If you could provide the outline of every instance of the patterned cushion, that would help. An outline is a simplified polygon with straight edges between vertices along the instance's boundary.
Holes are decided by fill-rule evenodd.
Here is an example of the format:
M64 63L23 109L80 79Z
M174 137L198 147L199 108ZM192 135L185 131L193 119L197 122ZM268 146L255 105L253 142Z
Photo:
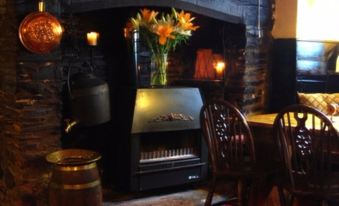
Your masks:
M298 95L299 103L307 105L318 109L326 114L327 112L327 106L332 103L339 104L339 93L298 93Z
M339 93L331 93L333 94L328 94L325 96L324 97L324 101L329 104L330 103L334 103L338 104L339 102Z
M326 112L327 107L327 103L325 102L323 96L325 96L321 93L298 93L299 103L312 107L316 108L323 112Z

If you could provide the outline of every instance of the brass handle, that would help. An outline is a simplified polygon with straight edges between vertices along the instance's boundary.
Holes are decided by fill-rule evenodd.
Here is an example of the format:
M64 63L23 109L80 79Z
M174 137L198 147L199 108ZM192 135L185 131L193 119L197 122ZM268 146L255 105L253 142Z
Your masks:
M45 12L45 5L44 1L40 0L42 1L39 1L38 6L38 11L41 12Z

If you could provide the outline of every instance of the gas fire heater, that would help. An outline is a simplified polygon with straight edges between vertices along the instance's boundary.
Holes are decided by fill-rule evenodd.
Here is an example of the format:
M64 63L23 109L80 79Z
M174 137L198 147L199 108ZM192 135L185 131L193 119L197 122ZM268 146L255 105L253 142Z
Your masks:
M131 191L140 191L190 183L197 182L205 179L207 175L207 161L208 157L207 148L201 134L200 127L200 111L203 104L199 88L177 87L171 88L143 88L137 89L136 94L132 124L131 129L129 169L129 186Z

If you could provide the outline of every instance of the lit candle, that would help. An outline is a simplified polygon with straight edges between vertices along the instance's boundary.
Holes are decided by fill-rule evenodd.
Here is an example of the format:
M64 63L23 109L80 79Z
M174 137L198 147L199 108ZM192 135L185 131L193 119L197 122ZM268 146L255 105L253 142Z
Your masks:
M99 33L97 32L91 32L87 33L87 41L88 45L92 46L96 46L98 41L99 35Z
M223 76L225 68L225 62L221 61L217 61L219 62L216 62L215 67L216 73L218 78L223 78Z

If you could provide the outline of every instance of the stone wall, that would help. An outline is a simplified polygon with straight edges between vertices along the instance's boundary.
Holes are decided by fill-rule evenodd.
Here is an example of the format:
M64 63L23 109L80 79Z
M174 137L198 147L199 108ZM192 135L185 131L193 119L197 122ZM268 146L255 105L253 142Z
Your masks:
M0 118L1 124L0 143L0 149L1 153L0 158L0 197L1 205L46 205L48 176L49 174L49 167L45 160L45 155L60 148L61 102L59 84L58 78L60 70L58 66L60 59L60 53L58 52L46 55L38 55L30 53L23 48L18 39L18 26L23 16L27 14L32 5L24 1L0 0L0 12L1 28L7 32L1 32L0 41L0 74L1 78L0 97Z

